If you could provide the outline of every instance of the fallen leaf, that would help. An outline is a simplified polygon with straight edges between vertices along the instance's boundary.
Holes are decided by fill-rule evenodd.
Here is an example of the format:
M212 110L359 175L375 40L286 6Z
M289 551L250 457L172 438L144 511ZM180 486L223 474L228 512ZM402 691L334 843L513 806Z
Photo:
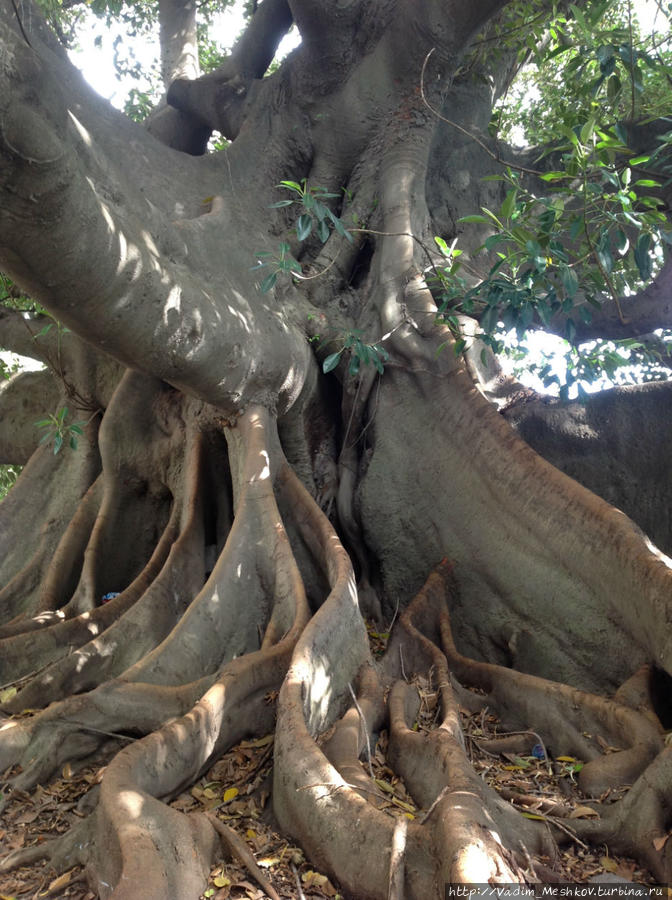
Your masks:
M227 887L231 885L231 881L225 874L220 874L214 878L213 883L217 888Z
M546 816L525 812L519 813L526 818L535 820L546 821Z
M612 858L602 856L599 861L603 868L608 871L613 872L618 868L618 865Z
M392 797L391 799L394 804L408 813L412 814L416 809L415 807L408 803L396 797Z
M70 763L66 763L63 767L62 771L62 775L64 779L68 779L72 778L73 774L73 769Z
M222 796L222 803L229 803L237 797L239 792L238 788L233 787L226 790Z
M263 868L271 868L281 862L281 857L266 857L261 859L257 860L258 865Z
M319 886L323 885L328 881L327 877L311 870L309 870L301 875L301 880L308 886L314 885Z
M39 815L39 810L31 810L22 813L17 816L13 821L14 824L28 824L34 821Z
M17 687L13 686L0 691L0 703L5 703L17 694Z
M375 779L376 785L382 790L388 793L393 794L395 789L387 782L381 779Z
M246 837L248 840L252 840L257 837L257 833L254 829L248 828L246 831Z
M573 763L577 762L576 758L575 758L571 756L559 756L555 757L556 761L565 762L569 762Z
M584 806L578 806L570 813L569 818L572 819L594 817L600 818L598 812L594 809L590 807Z
M71 869L52 881L49 885L49 891L54 892L63 888L70 882L70 879L74 869Z
M670 836L669 832L668 834L662 837L655 838L653 841L653 845L657 852L662 850Z
M258 748L266 746L270 744L274 741L274 734L272 733L253 741L242 741L240 744L241 747L248 748Z
M325 883L321 886L323 893L330 897L334 897L338 896L338 893L334 887L327 878Z

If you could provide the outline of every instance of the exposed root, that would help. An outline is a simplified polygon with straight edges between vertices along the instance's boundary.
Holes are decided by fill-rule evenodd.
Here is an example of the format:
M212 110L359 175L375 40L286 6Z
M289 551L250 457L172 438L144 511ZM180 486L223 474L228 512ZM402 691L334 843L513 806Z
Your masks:
M607 789L623 784L631 784L661 750L663 743L659 728L646 717L626 706L561 684L492 664L477 662L461 655L456 649L451 633L448 612L444 611L441 617L441 636L443 648L452 671L461 682L488 692L488 705L496 708L505 722L513 729L534 727L553 755L572 755L587 761L580 772L579 783L585 794L598 796ZM430 578L447 577L447 570ZM604 755L605 746L617 751Z
M169 650L182 664L168 668L168 650L152 654L125 674L123 681L108 682L90 693L53 705L34 719L7 722L0 736L4 764L19 758L25 768L11 783L22 790L47 777L62 761L87 755L97 748L105 732L152 732L120 750L105 772L91 826L94 838L82 857L93 873L100 897L134 898L138 883L148 886L145 897L194 897L202 890L217 843L211 823L203 816L186 816L168 808L160 799L176 794L201 774L224 749L246 736L264 734L273 728L275 711L266 698L281 687L293 649L310 616L300 576L275 504L273 487L274 427L263 410L251 410L238 425L244 437L231 436L232 463L237 476L236 521L209 583L192 604L193 616L187 613ZM248 603L220 604L218 591L234 583L237 574ZM201 680L169 687L171 681L197 670ZM200 656L183 654L189 647L201 649ZM237 608L247 616L243 620L232 617ZM261 637L255 627L266 622ZM231 660L239 645L243 654ZM219 663L220 673L207 675ZM240 577L247 570L255 577Z
M20 617L30 616L39 609L43 581L62 535L76 513L79 503L99 474L100 467L97 450L83 448L79 454L55 454L43 444L33 455L23 470L17 483L4 501L0 521L0 582L4 586L0 590L0 622L4 625Z
M668 843L670 765L643 672L620 690L619 703L461 655L453 643L446 603L456 593L450 565L444 560L400 618L381 663L372 663L350 560L329 522L284 459L271 415L253 406L226 432L235 514L230 528L228 498L206 496L211 481L206 436L188 426L179 430L186 443L180 477L165 478L175 499L167 526L131 585L110 603L79 613L79 603L100 590L99 551L108 538L101 506L70 620L32 632L35 642L87 623L108 627L78 651L50 667L6 704L13 711L81 690L30 718L4 720L0 729L0 768L19 763L8 790L25 790L48 778L61 765L86 758L115 736L122 746L106 769L90 819L55 842L9 855L1 871L46 857L58 868L82 863L101 898L137 900L139 883L145 900L199 896L222 839L272 898L278 895L253 860L214 816L182 813L165 804L206 771L223 751L245 737L273 730L276 709L267 700L279 690L273 804L280 825L298 839L312 859L354 896L379 900L440 898L444 882L508 883L526 880L532 868L552 878L557 839L596 840L637 855L660 877L670 875ZM523 753L539 742L548 754L571 754L586 761L579 779L583 791L593 795L635 780L624 800L598 809L601 818L566 822L568 811L549 804L541 810L541 822L524 817L476 773L465 751L459 707L494 707L516 733L481 741L489 753ZM403 781L420 815L391 808L371 766L377 732L389 725L386 762ZM277 504L288 519L304 566L312 567L328 585L329 595L311 620L304 583ZM425 682L436 686L436 719L432 727L416 728ZM215 533L228 535L209 577L205 551ZM551 867L537 866L532 858L542 855Z
M622 800L609 805L603 804L597 808L600 818L593 821L578 821L572 824L580 836L595 843L605 842L616 851L626 853L640 860L662 884L669 883L672 878L672 848L669 838L672 821L672 747L666 747L639 777Z
M182 506L175 505L168 524L148 564L129 587L113 599L89 613L84 613L54 631L61 640L71 639L75 628L85 629L87 636L96 635L93 639L53 665L34 679L4 706L7 711L18 712L26 708L38 708L67 694L90 690L107 679L118 676L155 648L177 623L187 607L191 597L199 593L204 579L203 495L205 488L203 480L203 438L196 433L186 454L187 483Z
M555 839L564 842L575 833L598 840L612 839L627 820L626 836L612 845L647 862L657 874L664 872L669 785L667 752L657 753L663 745L656 724L620 704L539 679L465 659L453 648L444 598L454 589L450 565L444 561L401 617L380 671L397 678L389 695L390 735L386 761L402 779L417 805L427 810L422 818L401 826L380 810L380 792L360 760L365 744L361 730L361 714L372 729L382 720L376 676L370 673L366 657L353 657L352 642L346 658L339 636L348 606L347 596L334 591L301 638L281 694L276 738L275 811L282 825L299 839L313 858L358 897L439 897L443 883L511 883L533 877L560 880L552 865L558 854ZM458 707L449 667L460 677L490 691L480 700L518 721L519 733L491 741L491 753L521 748L529 752L533 744L544 742L561 753L591 751L584 788L591 792L597 782L617 783L655 758L623 801L612 805L602 819L572 820L571 828L552 817L572 812L549 805L536 820L525 818L475 772L465 752ZM318 747L318 736L339 713L315 702L315 692L336 659L353 667L361 663L359 701L341 716L327 739ZM440 721L429 731L414 727L421 699L414 685L406 681L422 672L438 686ZM606 742L625 744L628 749L602 754ZM642 849L642 834L651 837L649 854ZM579 734L580 727L592 728L593 740ZM332 638L327 649L319 636L328 631ZM532 858L540 856L552 863L531 864Z

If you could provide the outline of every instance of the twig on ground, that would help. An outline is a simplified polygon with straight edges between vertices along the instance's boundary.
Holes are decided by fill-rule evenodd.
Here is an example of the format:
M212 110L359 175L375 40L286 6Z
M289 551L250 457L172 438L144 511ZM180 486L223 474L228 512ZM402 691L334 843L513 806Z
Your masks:
M298 871L294 863L291 863L291 868L294 875L297 887L298 895L298 900L306 900L305 895L302 890L299 876Z

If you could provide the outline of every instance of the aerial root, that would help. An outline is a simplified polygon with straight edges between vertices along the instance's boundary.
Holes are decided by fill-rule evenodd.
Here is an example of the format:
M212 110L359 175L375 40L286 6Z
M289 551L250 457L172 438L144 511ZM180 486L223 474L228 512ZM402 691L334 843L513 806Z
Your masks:
M212 576L210 588L205 594L210 610L199 610L185 626L186 613L177 629L191 630L191 639L174 645L171 659L177 662L181 646L199 647L201 678L189 684L169 684L192 670L194 660L170 670L170 653L165 651L126 672L123 680L107 682L90 693L70 698L45 710L31 722L11 721L6 744L22 750L20 756L27 766L12 782L24 788L47 776L47 770L100 744L101 737L151 731L147 736L127 743L106 767L88 829L93 836L82 856L99 896L125 900L138 897L138 885L142 885L143 898L194 897L201 893L220 841L211 821L202 815L184 815L163 803L192 783L226 749L244 737L265 735L274 728L275 710L272 698L282 684L294 647L311 616L303 587L275 502L269 460L273 458L272 424L264 412L251 410L238 427L245 432L241 441L232 441L243 453L233 464L238 477L236 520ZM226 662L221 653L242 643L216 593L230 587L239 600L233 612L255 626L243 638L241 655ZM248 580L244 604L234 582L243 580L240 569L260 573L260 585L252 590ZM219 666L209 675L208 644L219 644ZM256 631L259 622L267 623L263 635ZM21 738L8 737L14 728ZM253 640L261 649L251 650Z
M57 610L65 604L77 586L71 581L81 570L85 551L99 513L104 491L104 478L100 474L90 487L80 502L57 547L46 574L35 616L31 621L38 624L53 621L54 617L47 614Z
M102 479L100 475L90 487L80 502L40 580L40 587L35 596L34 608L24 610L24 614L0 628L0 640L19 634L24 634L63 620L64 614L58 615L57 611L66 601L69 580L80 571L83 554L99 509L102 493ZM18 578L23 584L22 588L27 594L29 589L25 581L28 573L24 569L0 594L0 608L7 609L5 592L18 588L19 584L13 584ZM32 561L29 572L37 573L42 568ZM70 590L74 590L75 584L69 584Z
M151 549L138 551L137 560L146 557L126 585L117 583L117 579L125 580L125 574L112 571L115 554L124 555L126 546L136 538L141 547L148 543L148 537L140 539L138 533L145 530L145 505L155 503L142 480L136 496L129 488L122 489L116 472L105 468L102 477L103 497L100 501L98 482L89 490L79 519L77 513L56 550L55 561L80 563L81 575L70 600L60 610L43 613L19 633L5 637L0 646L0 681L18 680L50 662L56 661L99 636L144 596L165 565L183 523L184 514L192 503L202 469L203 437L189 435L187 441L187 457L183 463L188 476L186 491L182 484L174 484L170 512L158 538ZM43 680L43 684L51 685L51 692L40 702L40 690L35 690L30 704L17 697L7 711L18 711L32 704L39 706L58 698L57 685L50 671ZM89 522L95 509L97 515L85 550L80 546L83 526ZM118 596L101 606L99 595L113 588L119 588ZM161 503L168 504L166 488L158 485L153 492L165 495ZM51 583L49 606L58 592L58 585ZM113 548L115 534L123 546ZM164 601L162 605L169 610L175 605ZM125 503L119 498L125 493L130 495ZM160 629L164 617L160 617L155 627ZM136 553L128 551L125 555L136 559ZM36 622L41 627L36 634L33 629ZM127 472L124 481L134 481ZM141 634L153 633L143 629ZM166 627L172 627L174 618Z
M200 591L204 577L203 497L203 439L197 434L190 437L186 455L186 486L180 493L181 501L174 504L170 519L147 565L127 588L107 603L64 624L61 628L85 627L89 641L55 662L34 678L2 708L8 712L19 712L26 708L37 709L70 694L94 689L108 679L117 677L152 650L167 636L183 614L192 596ZM66 641L61 629L58 633Z
M85 680L82 671L84 662L91 656L104 659L105 653L100 651L110 638L101 636L111 627L146 594L166 560L177 533L178 514L176 510L146 566L133 582L115 598L92 610L64 620L59 620L37 632L22 633L1 642L3 663L0 667L0 675L18 680L45 663L53 663L1 707L4 712L14 713L29 708L41 708L62 695L63 683L54 677L61 663L64 673L75 669L80 675L80 683ZM83 652L72 656L74 648L82 648ZM93 648L87 646L95 635ZM60 663L65 656L67 661Z

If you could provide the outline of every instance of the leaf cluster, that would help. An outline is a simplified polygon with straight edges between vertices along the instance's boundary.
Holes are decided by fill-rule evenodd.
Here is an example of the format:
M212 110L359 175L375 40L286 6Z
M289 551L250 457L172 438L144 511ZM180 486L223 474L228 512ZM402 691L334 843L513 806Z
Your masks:
M540 13L534 21L534 4L523 2L508 11L509 31L500 19L498 43L500 53L517 53L517 65L523 68L491 119L491 135L548 148L539 158L553 154L552 170L541 177L547 188L531 192L510 169L502 176L507 194L499 210L486 210L462 220L490 229L482 249L495 258L485 279L475 288L457 273L454 261L440 271L442 310L456 336L456 351L465 349L456 314L463 311L480 317L484 340L500 353L504 348L503 333L513 328L520 342L531 325L547 326L553 316L562 315L570 342L574 340L578 319L589 324L597 307L604 301L634 294L650 281L661 264L671 233L659 196L672 180L672 130L647 151L636 156L628 147L627 126L636 116L663 119L669 113L672 64L669 23L672 5L660 3L657 27L651 35L641 33L633 0L600 0L587 5L555 6L545 19ZM552 379L547 362L539 370L543 382L564 389L573 381L629 380L635 370L640 381L668 376L667 353L660 357L646 345L599 341L583 347L568 346L565 356L566 381Z
M328 200L339 199L341 195L316 186L310 186L305 178L300 182L284 179L277 187L288 191L291 197L270 204L269 209L285 209L297 206L300 211L295 226L296 238L301 242L306 241L312 234L316 234L322 243L326 242L333 231L352 242L353 238L340 219L327 204ZM269 292L275 285L279 274L301 276L302 270L300 263L292 256L290 245L282 241L276 251L259 251L256 255L258 261L253 270L270 267L270 271L259 284L259 288L262 293Z
M338 351L327 356L322 363L322 371L326 374L335 369L338 365L344 353L349 353L350 359L348 366L348 373L353 376L358 374L361 365L373 365L379 374L383 375L385 363L389 360L389 352L383 347L381 342L367 343L362 340L361 332L354 330L347 333L343 345Z
M542 145L556 141L559 128L569 127L599 111L603 122L666 115L669 111L669 95L672 66L669 19L672 9L668 6L666 15L660 3L660 31L651 35L642 34L637 19L636 8L630 0L601 0L584 7L572 4L565 11L556 9L545 25L543 34L529 29L518 49L518 66L522 67L509 90L498 106L491 124L491 132L509 141L517 141L522 133L527 144Z
M48 415L35 423L36 427L45 431L40 440L39 444L53 444L53 451L54 455L59 453L66 442L72 450L76 450L78 446L78 438L84 434L82 426L86 425L84 421L67 423L68 411L68 406L63 406L54 413Z
M269 208L285 208L298 205L302 211L296 222L296 233L299 241L304 241L315 231L323 244L327 241L333 229L352 243L353 237L343 224L340 218L336 216L325 201L331 199L340 199L341 194L330 192L321 187L309 186L305 178L300 182L284 180L277 186L288 190L293 196L289 199L284 199L271 204Z

